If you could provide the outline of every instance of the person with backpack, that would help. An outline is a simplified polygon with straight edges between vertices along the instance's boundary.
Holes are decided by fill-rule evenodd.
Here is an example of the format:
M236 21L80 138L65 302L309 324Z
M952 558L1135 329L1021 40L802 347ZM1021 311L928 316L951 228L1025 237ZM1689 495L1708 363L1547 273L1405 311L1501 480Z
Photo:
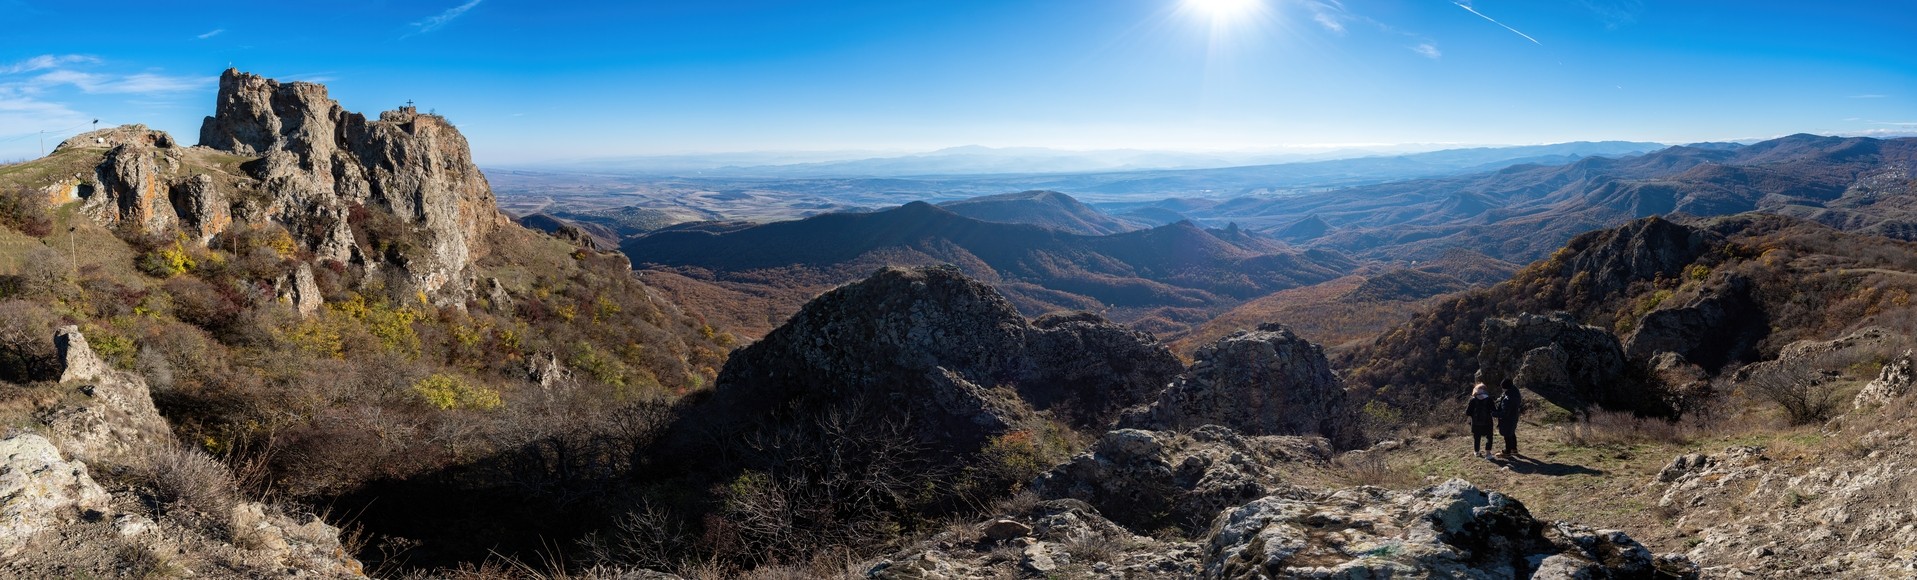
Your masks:
M1523 405L1522 397L1514 383L1508 378L1502 382L1503 393L1495 402L1495 413L1499 433L1503 438L1505 443L1503 451L1497 457L1508 458L1518 455L1516 432Z
M1494 442L1493 429L1495 410L1495 403L1490 396L1487 387L1482 383L1475 383L1465 413L1469 417L1473 444L1473 453L1475 457L1488 458L1492 452L1492 446Z

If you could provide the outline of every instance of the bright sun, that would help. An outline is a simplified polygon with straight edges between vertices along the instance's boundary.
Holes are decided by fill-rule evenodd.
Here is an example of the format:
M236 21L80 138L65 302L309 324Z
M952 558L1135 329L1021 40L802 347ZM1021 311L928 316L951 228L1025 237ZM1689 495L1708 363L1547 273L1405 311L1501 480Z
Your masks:
M1261 0L1185 0L1186 5L1198 11L1205 14L1216 20L1226 20L1245 15L1257 9L1261 4Z

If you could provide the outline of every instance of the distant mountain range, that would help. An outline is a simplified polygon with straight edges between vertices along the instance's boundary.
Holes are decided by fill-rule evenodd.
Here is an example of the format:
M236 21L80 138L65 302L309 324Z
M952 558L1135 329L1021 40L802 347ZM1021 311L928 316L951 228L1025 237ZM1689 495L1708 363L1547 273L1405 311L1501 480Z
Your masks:
M1665 147L1660 143L1609 141L1408 151L1361 150L1349 149L1307 153L1273 152L1193 152L1130 150L1077 151L1030 147L1006 148L963 146L916 154L888 155L860 152L733 153L702 155L679 155L598 159L542 166L536 169L709 178L764 178L771 179L1015 175L1078 173L1116 173L1311 164L1327 164L1304 171L1304 175L1326 176L1331 175L1359 176L1382 171L1460 170L1522 160L1639 153Z
M1578 233L1658 214L1722 215L1761 210L1807 218L1837 227L1909 239L1917 236L1917 201L1905 194L1913 192L1912 169L1917 163L1917 139L1887 140L1795 135L1740 147L1680 145L1645 155L1620 158L1590 158L1566 165L1517 165L1491 172L1353 187L1322 194L1244 197L1210 205L1174 204L1185 216L1215 222L1228 221L1293 242L1378 260L1433 259L1449 248L1469 248L1503 260L1523 263L1544 256Z
M1032 225L980 221L921 201L873 213L829 214L801 220L756 225L729 223L684 224L626 240L621 248L638 267L665 271L753 295L772 295L793 306L821 290L858 278L886 265L954 264L968 274L995 284L1028 315L1063 309L1130 309L1139 313L1165 307L1213 310L1270 292L1329 280L1351 270L1356 264L1337 253L1293 250L1274 240L1234 230L1207 230L1187 222L1108 235L1083 235ZM685 291L674 298L709 311L725 310L725 304L708 304ZM729 321L747 333L764 323ZM648 283L673 287L648 274Z

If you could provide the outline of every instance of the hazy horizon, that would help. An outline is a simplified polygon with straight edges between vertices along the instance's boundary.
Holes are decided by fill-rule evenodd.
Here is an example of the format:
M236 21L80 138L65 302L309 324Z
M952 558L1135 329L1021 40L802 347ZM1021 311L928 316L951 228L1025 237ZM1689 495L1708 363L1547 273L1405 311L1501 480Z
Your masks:
M213 2L185 6L113 2L85 4L6 0L0 9L17 28L0 55L0 160L30 157L87 127L140 122L195 143L200 117L211 113L218 72L229 66L284 81L321 81L348 110L374 114L411 100L458 123L482 164L507 165L612 157L861 151L907 155L969 145L1089 151L1302 152L1443 144L1442 148L1620 140L1668 143L1761 139L1789 134L1902 135L1917 129L1917 44L1904 29L1911 7L1860 2L1658 6L1632 0L1488 1L1201 0L897 2L523 3L512 0L451 0L428 3L351 2L320 5ZM73 34L79 22L111 35Z

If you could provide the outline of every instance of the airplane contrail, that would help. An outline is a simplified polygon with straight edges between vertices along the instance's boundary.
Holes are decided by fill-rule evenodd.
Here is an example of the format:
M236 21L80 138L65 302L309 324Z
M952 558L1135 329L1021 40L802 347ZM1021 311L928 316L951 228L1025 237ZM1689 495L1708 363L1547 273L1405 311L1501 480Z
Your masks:
M1510 26L1504 24L1478 11L1466 4L1453 1L1454 4L1490 22L1498 25L1536 44L1541 46L1541 42L1534 38Z

